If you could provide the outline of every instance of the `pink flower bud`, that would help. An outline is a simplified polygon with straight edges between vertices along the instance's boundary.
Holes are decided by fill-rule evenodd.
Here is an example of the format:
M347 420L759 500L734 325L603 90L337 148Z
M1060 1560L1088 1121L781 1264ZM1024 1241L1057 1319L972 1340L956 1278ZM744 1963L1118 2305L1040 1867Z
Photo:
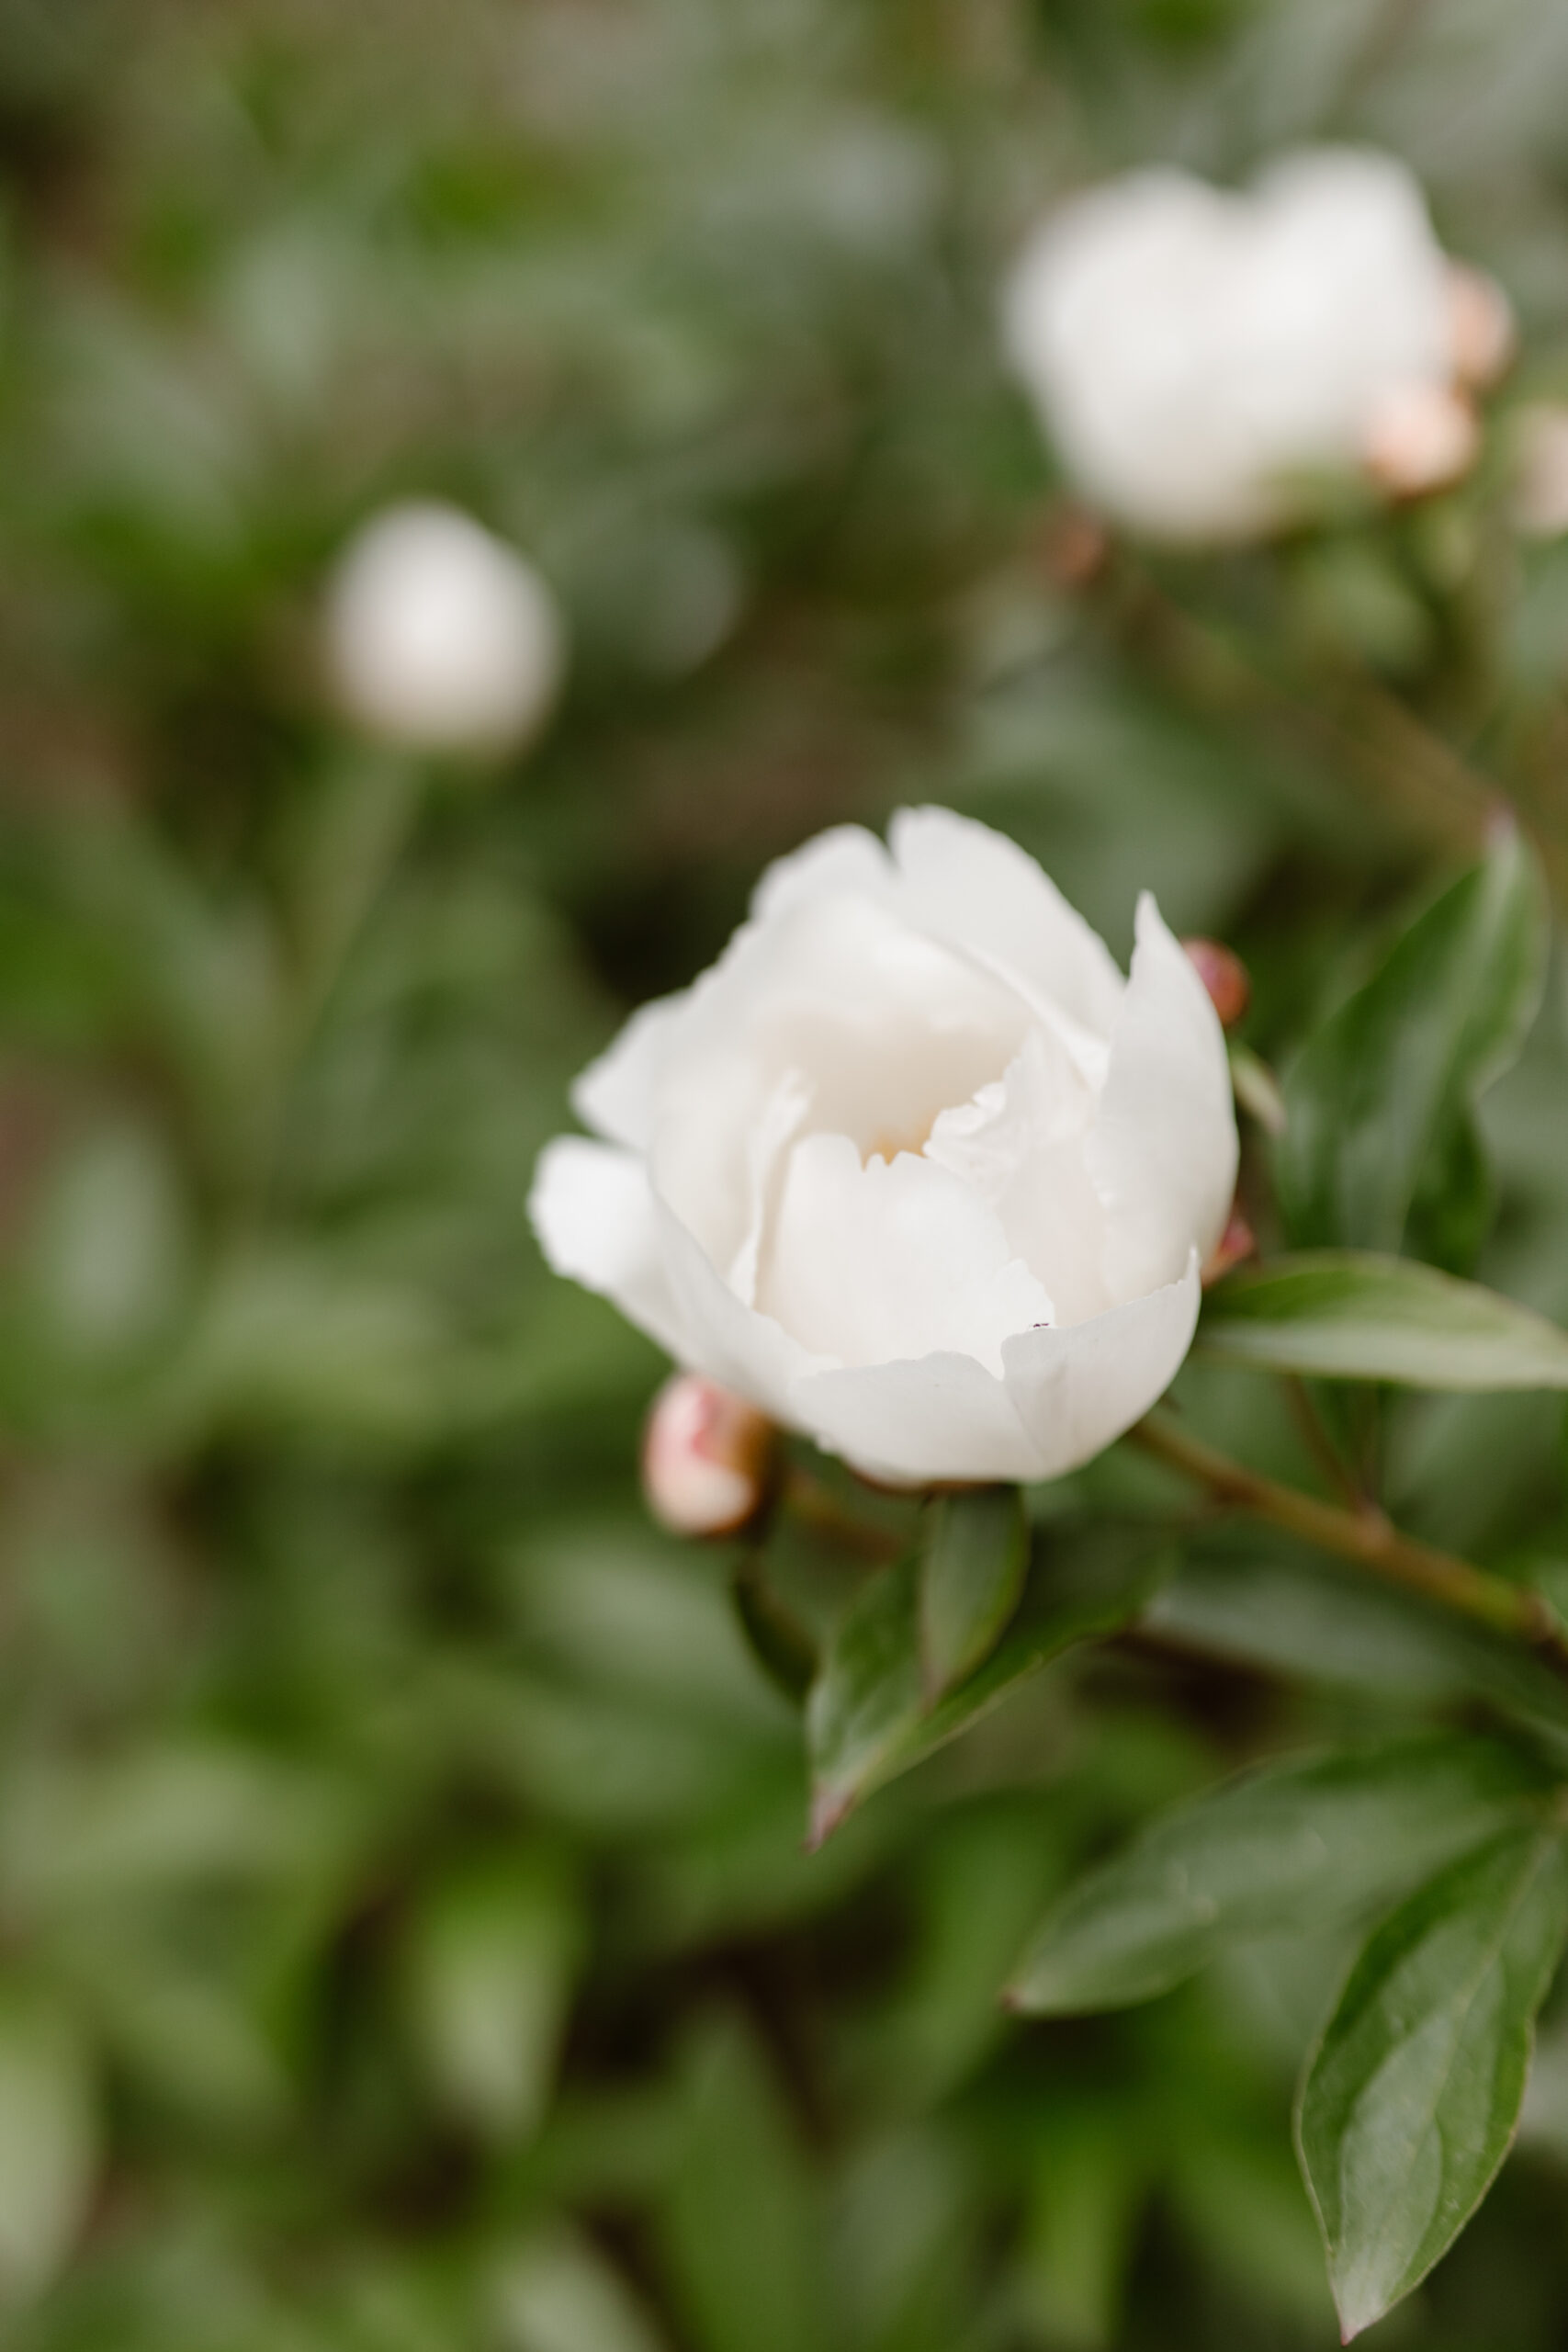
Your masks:
M1238 1206L1234 1206L1226 1227L1202 1266L1201 1279L1203 1287L1207 1288L1217 1283L1235 1267L1255 1253L1257 1247L1256 1237Z
M1370 423L1362 448L1367 469L1380 488L1393 497L1413 498L1437 491L1460 479L1473 462L1480 445L1479 424L1468 401L1452 388L1432 382L1415 381L1391 388L1379 401Z
M1039 537L1040 555L1045 573L1053 587L1070 593L1088 588L1103 573L1111 552L1111 538L1105 524L1091 510L1074 502L1064 502L1049 517Z
M646 1427L642 1455L644 1494L654 1517L673 1532L692 1536L715 1536L737 1532L758 1512L767 1490L773 1426L750 1404L700 1374L680 1374L667 1381L655 1398Z
M1513 308L1503 288L1486 273L1464 264L1450 263L1447 275L1451 357L1455 378L1461 386L1478 392L1491 388L1502 378L1515 355L1517 337Z
M1183 939L1182 947L1201 978L1224 1029L1229 1030L1243 1018L1250 1000L1250 980L1246 967L1231 950L1210 939L1195 936Z
M1529 537L1548 538L1568 535L1568 405L1543 402L1528 405L1515 419L1516 470L1512 512L1517 529Z

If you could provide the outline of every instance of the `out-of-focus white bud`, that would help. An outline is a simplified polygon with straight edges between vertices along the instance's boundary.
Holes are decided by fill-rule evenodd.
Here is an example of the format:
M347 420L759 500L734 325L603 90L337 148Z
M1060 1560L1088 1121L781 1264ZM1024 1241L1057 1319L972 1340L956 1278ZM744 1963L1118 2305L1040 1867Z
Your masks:
M362 528L341 556L329 587L326 612L327 656L336 693L346 712L371 734L408 750L493 755L516 749L537 729L556 697L565 662L562 632L555 601L541 577L520 555L460 510L438 502L410 502L384 511Z
M654 1516L671 1532L691 1537L735 1533L758 1513L768 1489L774 1427L750 1404L701 1374L681 1374L671 1378L659 1392L649 1416L643 1444L642 1475L645 1496Z
M1437 491L1461 478L1474 461L1480 444L1480 428L1473 410L1462 394L1448 385L1415 380L1389 389L1379 400L1369 420L1363 448L1366 469L1379 487L1393 498L1414 498Z
M1568 534L1568 405L1543 401L1528 405L1514 417L1516 438L1516 474L1512 503L1513 520L1521 534L1545 539Z
M1239 957L1223 944L1204 937L1190 936L1181 941L1184 951L1201 978L1224 1028L1229 1030L1243 1019L1250 1001L1250 977Z
M1454 375L1461 385L1474 391L1484 391L1496 384L1510 365L1517 346L1517 330L1512 304L1503 288L1489 274L1466 264L1450 262L1447 286Z

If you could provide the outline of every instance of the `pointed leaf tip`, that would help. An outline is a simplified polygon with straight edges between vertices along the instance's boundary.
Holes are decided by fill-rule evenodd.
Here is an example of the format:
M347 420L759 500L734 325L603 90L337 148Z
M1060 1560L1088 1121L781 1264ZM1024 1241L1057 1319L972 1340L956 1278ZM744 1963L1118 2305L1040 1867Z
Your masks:
M807 1855L815 1855L847 1817L854 1806L853 1794L829 1784L820 1782L814 1785L810 1795L805 1849Z
M1358 1960L1305 2075L1296 2107L1296 2142L1304 2179L1320 2223L1344 2342L1350 2341L1410 2293L1454 2242L1486 2194L1512 2142L1529 2069L1535 2014L1557 1965L1568 1927L1568 1858L1560 1831L1541 1823L1511 1830L1452 1865L1384 1919Z

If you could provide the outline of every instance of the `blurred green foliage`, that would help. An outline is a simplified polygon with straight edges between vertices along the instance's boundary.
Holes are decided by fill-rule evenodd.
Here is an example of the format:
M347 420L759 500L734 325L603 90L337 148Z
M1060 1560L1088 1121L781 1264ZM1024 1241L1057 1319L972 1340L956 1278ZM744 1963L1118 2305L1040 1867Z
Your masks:
M1444 1657L1258 1533L1201 1544L1163 1619L1235 1663L1179 1665L1133 1645L1065 1663L805 1858L798 1724L747 1657L717 1559L656 1537L636 1498L635 1434L658 1361L604 1306L546 1276L521 1205L570 1076L635 999L689 978L728 932L759 862L825 822L932 797L1012 830L1124 953L1140 884L1179 928L1225 931L1254 966L1253 1043L1281 1057L1477 832L1475 769L1504 768L1562 876L1568 553L1516 544L1505 519L1506 413L1475 482L1432 506L1202 567L1118 554L1083 586L1048 459L997 358L996 280L1022 228L1061 187L1152 155L1230 173L1292 137L1375 138L1423 172L1447 243L1500 273L1523 317L1522 391L1568 385L1568 20L1548 0L0 0L0 2328L33 2352L1004 2352L1327 2346L1335 2337L1311 2217L1288 2158L1289 2080L1344 1959L1337 1937L1280 1939L1145 2009L1094 2022L1006 2024L995 2000L1047 1894L1154 1807L1248 1756L1431 1698ZM428 770L363 748L331 716L313 634L323 567L372 506L409 492L455 497L538 560L569 614L573 678L554 732L515 773ZM1568 2078L1551 2023L1519 2158L1461 2250L1378 2339L1451 2352L1550 2352L1568 2329ZM1387 1497L1412 1525L1497 1565L1568 1559L1553 1399L1408 1402L1391 1420ZM1487 1277L1568 1313L1568 1033L1559 969L1525 1060L1481 1108L1500 1187ZM1256 1458L1301 1472L1300 1435L1254 1381L1193 1366L1185 1394ZM1092 1500L1137 1480L1113 1462L1082 1482Z

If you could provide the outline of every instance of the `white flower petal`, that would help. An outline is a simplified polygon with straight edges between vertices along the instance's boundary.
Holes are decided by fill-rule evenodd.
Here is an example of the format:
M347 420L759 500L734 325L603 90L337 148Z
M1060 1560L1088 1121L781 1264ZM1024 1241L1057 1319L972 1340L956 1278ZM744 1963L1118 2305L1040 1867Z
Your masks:
M628 1151L570 1136L555 1138L540 1155L528 1204L529 1216L546 1258L552 1269L612 1299L626 1317L677 1358L685 1359L685 1326L664 1266L659 1213L642 1160Z
M778 1198L787 1163L785 1152L811 1105L812 1092L800 1071L788 1070L779 1081L747 1140L748 1223L744 1237L727 1274L728 1285L747 1306L754 1305L760 1260L764 1237L776 1214Z
M788 1402L795 1385L817 1372L832 1368L831 1360L814 1354L773 1317L748 1306L728 1287L694 1238L665 1203L654 1198L660 1254L686 1338L679 1358L686 1368L699 1371L744 1397L772 1418L786 1423L793 1419Z
M819 1134L804 1138L790 1150L773 1241L758 1283L760 1303L809 1349L849 1364L921 1357L946 1348L969 1354L999 1373L1003 1340L1053 1316L1049 1295L1010 1249L999 1221L961 1180L910 1152L863 1163L852 1142L841 1135Z
M1028 1475L1040 1479L1058 1476L1093 1458L1143 1416L1163 1394L1189 1351L1201 1303L1198 1252L1192 1250L1180 1279L1079 1325L1021 1334L1005 1343L1005 1380L1010 1401L1032 1442L1034 1466Z
M1126 984L1111 954L1090 925L1070 906L1035 861L1008 837L944 808L926 807L897 811L890 825L890 845L903 885L896 901L900 914L939 937L962 944L988 964L1026 984L1032 1005L1042 1003L1103 1039L1113 1023Z
M793 908L763 928L749 927L692 995L659 1086L651 1162L655 1186L721 1268L739 1265L753 1216L753 1143L781 1084L798 1072L811 1091L805 1125L850 1134L863 1152L919 1148L941 1111L1003 1071L1023 1040L1029 1019L1021 1000L943 944L911 929L870 899L833 896Z
M1199 976L1146 892L1139 901L1132 975L1112 1036L1109 1071L1096 1125L1087 1143L1088 1165L1107 1215L1105 1276L1111 1298L1125 1300L1175 1280L1194 1244L1204 1257L1223 1229L1235 1195L1237 1142L1227 1058L1220 1023Z
M999 1218L1010 1250L1040 1279L1054 1304L1053 1322L1077 1323L1113 1304L1104 1280L1106 1214L1088 1171L1085 1147L1098 1104L1068 1052L1050 1032L1036 1030L998 1082L983 1089L974 1100L942 1114L925 1148L925 1156L960 1178Z
M659 1086L667 1070L692 994L689 989L643 1005L629 1017L608 1048L581 1072L571 1088L571 1104L584 1123L607 1139L637 1150L646 1150L651 1142Z
M1020 1480L1038 1476L1039 1451L1019 1421L1006 1385L968 1355L941 1351L919 1361L894 1362L822 1373L797 1385L791 1396L791 1417L826 1447L868 1476L896 1484L944 1480Z
M823 831L792 853L773 862L764 871L752 894L750 908L752 924L770 922L797 908L829 897L848 895L885 898L893 878L890 860L881 842L864 827L844 824Z

